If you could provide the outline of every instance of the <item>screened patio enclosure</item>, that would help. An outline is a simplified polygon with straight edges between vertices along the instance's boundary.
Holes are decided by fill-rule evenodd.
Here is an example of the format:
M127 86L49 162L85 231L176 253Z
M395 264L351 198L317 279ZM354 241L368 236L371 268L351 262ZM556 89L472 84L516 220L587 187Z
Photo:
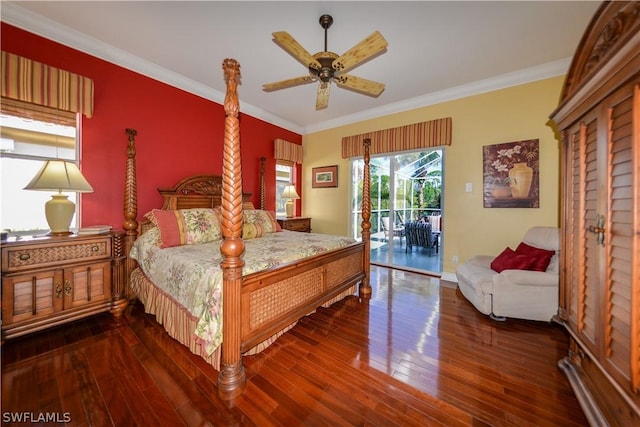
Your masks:
M389 229L400 230L406 222L418 220L424 216L440 215L442 204L443 149L435 149L372 157L370 163L371 209L371 261L375 263L439 273L441 269L440 255L442 251L428 253L421 248L415 247L408 251L401 232L385 232L385 222L382 218L388 218ZM353 237L360 238L362 183L363 160L354 160L352 166L352 223ZM441 231L438 223L437 232ZM432 225L436 232L436 224ZM438 238L442 241L441 234Z

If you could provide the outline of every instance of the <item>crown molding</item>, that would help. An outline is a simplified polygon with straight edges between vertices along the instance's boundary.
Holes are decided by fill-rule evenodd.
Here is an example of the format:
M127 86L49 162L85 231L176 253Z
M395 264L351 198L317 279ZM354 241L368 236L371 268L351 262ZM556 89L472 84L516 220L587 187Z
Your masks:
M397 102L343 117L309 126L304 129L306 134L341 126L424 107L506 88L515 86L566 74L572 58L565 58L537 66L466 84Z
M2 2L1 18L4 22L90 55L175 87L217 103L223 105L225 94L165 68L107 44L99 40L43 17L9 2ZM239 111L294 132L302 134L303 128L278 116L247 103L241 103Z
M11 2L3 2L1 12L2 21L51 40L101 59L220 104L224 104L225 94L174 72L93 38L22 8ZM348 115L306 127L299 126L279 116L247 103L241 103L240 108L241 112L296 133L303 135L350 124L440 103L566 74L570 63L570 57L560 60L455 87Z

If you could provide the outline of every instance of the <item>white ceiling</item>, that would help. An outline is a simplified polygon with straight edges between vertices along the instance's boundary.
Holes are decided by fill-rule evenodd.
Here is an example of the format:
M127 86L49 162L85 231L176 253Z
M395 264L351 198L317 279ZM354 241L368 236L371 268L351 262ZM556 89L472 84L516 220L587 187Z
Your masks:
M223 58L231 57L240 61L242 76L239 94L241 111L299 133L304 134L353 122L565 73L582 35L600 3L592 1L467 1L346 1L324 2L300 1L232 1L3 1L1 13L3 21L215 101L223 103L225 88L221 66ZM328 33L328 50L341 54L378 29L390 44L386 52L350 71L354 75L386 84L386 89L377 99L332 86L328 109L315 111L316 83L268 93L261 90L262 84L306 75L304 67L272 41L271 33L285 30L312 54L324 50L324 32L317 20L324 14L333 15L334 22Z

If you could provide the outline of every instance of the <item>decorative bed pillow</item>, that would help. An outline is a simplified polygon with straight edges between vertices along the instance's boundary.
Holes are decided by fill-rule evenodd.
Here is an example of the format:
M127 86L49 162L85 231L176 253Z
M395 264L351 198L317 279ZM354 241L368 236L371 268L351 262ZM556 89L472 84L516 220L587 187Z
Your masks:
M522 270L531 270L536 260L535 258L524 254L519 254L511 249L509 246L503 250L504 251L492 261L490 265L491 269L499 273L505 270L511 269Z
M265 234L263 227L257 223L243 223L242 239L247 240L257 238L264 236Z
M155 209L144 216L157 226L160 232L160 247L162 248L183 245L206 243L221 239L220 225L217 217L212 209L202 208L196 208L192 209L170 210Z
M555 251L535 247L527 244L523 242L521 242L515 251L518 254L526 255L534 259L531 270L538 271L546 271L550 263L552 258L555 254Z
M279 222L278 223L276 219L276 215L275 211L267 211L267 212L271 217L273 223L275 224L276 228L275 232L281 232L282 230L282 228Z
M251 209L246 209L243 204L243 239L260 237L267 233L283 231L280 225L276 220L276 216L274 211L270 211ZM222 222L222 206L216 206L213 210L220 223ZM244 227L248 224L253 225L260 225L260 231L255 227ZM245 237L245 235L250 236L254 237Z
M268 233L277 232L279 224L277 222L273 214L269 212L264 210L255 209L253 210L243 210L243 220L244 224L253 224L261 226L263 230L263 233Z

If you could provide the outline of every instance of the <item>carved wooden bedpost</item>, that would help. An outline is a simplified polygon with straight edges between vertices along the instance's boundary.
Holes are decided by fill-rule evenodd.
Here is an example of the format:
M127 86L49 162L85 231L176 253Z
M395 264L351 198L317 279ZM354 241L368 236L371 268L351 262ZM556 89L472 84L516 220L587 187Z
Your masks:
M136 268L136 261L128 256L137 236L138 223L136 219L137 215L137 183L135 158L136 154L135 143L135 139L137 132L135 129L127 128L125 132L128 136L127 156L125 176L124 201L124 218L123 229L125 230L124 243L124 253L126 257L124 269L124 297L129 300L133 298L130 287L130 278L131 272Z
M265 165L266 157L261 157L260 160L261 164L260 169L260 209L263 210L265 209L265 191L266 193L265 186Z
M365 276L361 283L359 289L359 295L366 298L371 296L372 291L370 284L370 248L371 224L370 220L371 214L370 175L370 152L369 152L371 141L368 137L363 141L364 149L363 191L362 204L362 240L364 244L363 263L364 261Z
M242 181L238 114L239 108L237 89L240 67L239 63L233 59L226 59L222 62L227 89L224 104L226 116L225 118L222 187L222 217L221 224L223 239L220 248L223 258L221 265L223 272L223 338L220 374L218 378L218 394L223 399L231 399L240 394L244 388L246 381L246 376L241 357L241 318L240 320L242 278L244 245L242 238L243 217L242 208Z

